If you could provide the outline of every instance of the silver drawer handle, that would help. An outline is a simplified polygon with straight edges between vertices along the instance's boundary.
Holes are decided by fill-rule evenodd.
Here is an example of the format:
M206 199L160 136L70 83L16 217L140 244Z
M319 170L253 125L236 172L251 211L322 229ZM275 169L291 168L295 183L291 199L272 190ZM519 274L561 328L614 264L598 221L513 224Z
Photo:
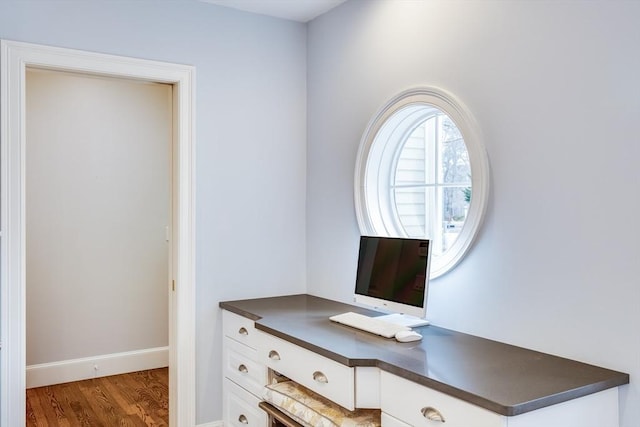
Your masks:
M421 409L421 411L422 415L426 418L433 421L439 421L443 423L445 422L445 420L442 414L436 409L432 407L425 407Z
M248 370L247 368L244 364L240 364L238 367L238 371L239 371L246 374L247 372L248 374Z
M273 360L280 360L280 356L278 352L274 350L271 350L269 353L268 357Z
M248 334L248 332L246 328L242 327L238 330L239 335L240 334L241 335L247 336Z
M323 383L328 383L328 379L325 374L319 371L315 371L313 374L313 379L318 382Z
M248 420L246 416L243 414L241 414L238 419L239 422L243 424L248 424Z

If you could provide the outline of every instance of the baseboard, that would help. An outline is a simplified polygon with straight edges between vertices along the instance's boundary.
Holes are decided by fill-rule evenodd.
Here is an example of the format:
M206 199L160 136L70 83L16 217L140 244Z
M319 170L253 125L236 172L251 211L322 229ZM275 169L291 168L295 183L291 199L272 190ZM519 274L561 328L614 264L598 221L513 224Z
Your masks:
M211 422L203 424L199 424L195 427L224 427L224 422L222 421L213 421L215 422Z
M169 355L168 346L148 349L104 355L28 366L26 370L26 387L31 388L82 380L143 370L159 368L168 366Z

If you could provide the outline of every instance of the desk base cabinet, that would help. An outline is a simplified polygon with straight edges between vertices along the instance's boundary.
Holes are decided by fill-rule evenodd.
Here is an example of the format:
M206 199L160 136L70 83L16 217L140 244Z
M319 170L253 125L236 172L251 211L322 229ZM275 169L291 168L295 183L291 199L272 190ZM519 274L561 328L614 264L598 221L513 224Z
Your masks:
M598 392L514 416L508 417L372 366L349 367L320 355L311 350L256 329L253 321L245 317L223 310L224 347L223 351L224 393L223 402L225 426L250 427L271 427L269 416L259 407L263 388L277 372L350 410L356 408L368 408L381 409L381 427L619 427L618 388L614 387Z

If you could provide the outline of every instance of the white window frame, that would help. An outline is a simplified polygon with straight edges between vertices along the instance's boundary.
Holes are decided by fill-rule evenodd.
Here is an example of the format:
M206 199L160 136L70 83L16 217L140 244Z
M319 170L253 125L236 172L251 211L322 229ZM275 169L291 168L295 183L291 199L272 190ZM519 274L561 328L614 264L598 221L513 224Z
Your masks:
M413 111L401 115L395 114L400 110L415 109L415 114L429 106L434 107L446 114L456 124L464 139L470 159L472 195L466 220L456 240L448 250L441 255L432 257L430 278L434 279L453 269L470 249L477 235L484 218L489 195L489 163L479 127L468 109L451 94L439 88L423 87L407 90L397 95L387 102L371 119L361 139L356 161L354 195L357 220L362 235L383 235L404 237L402 228L393 224L397 223L389 189L392 175L395 171L395 156L404 139L392 133L401 131L402 126L386 125L388 121L400 121L412 115ZM378 141L397 141L396 144Z

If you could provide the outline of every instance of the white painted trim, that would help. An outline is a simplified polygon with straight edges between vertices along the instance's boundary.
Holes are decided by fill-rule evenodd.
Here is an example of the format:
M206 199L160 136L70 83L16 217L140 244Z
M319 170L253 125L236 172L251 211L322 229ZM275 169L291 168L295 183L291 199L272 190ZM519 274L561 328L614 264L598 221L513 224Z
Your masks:
M213 421L215 422L211 422L204 424L200 424L196 426L198 427L224 427L224 422L222 421Z
M26 366L26 387L31 388L101 377L159 368L167 367L169 363L169 347L155 348L95 356Z
M195 68L190 66L109 55L2 40L0 46L0 229L2 236L0 243L0 340L3 344L0 360L0 427L25 426L26 350L25 323L25 230L24 223L25 69L29 67L60 70L173 84L174 89L174 112L175 120L173 174L173 232L171 277L176 283L175 291L170 293L169 333L170 399L170 426L195 427L195 185L194 94Z

